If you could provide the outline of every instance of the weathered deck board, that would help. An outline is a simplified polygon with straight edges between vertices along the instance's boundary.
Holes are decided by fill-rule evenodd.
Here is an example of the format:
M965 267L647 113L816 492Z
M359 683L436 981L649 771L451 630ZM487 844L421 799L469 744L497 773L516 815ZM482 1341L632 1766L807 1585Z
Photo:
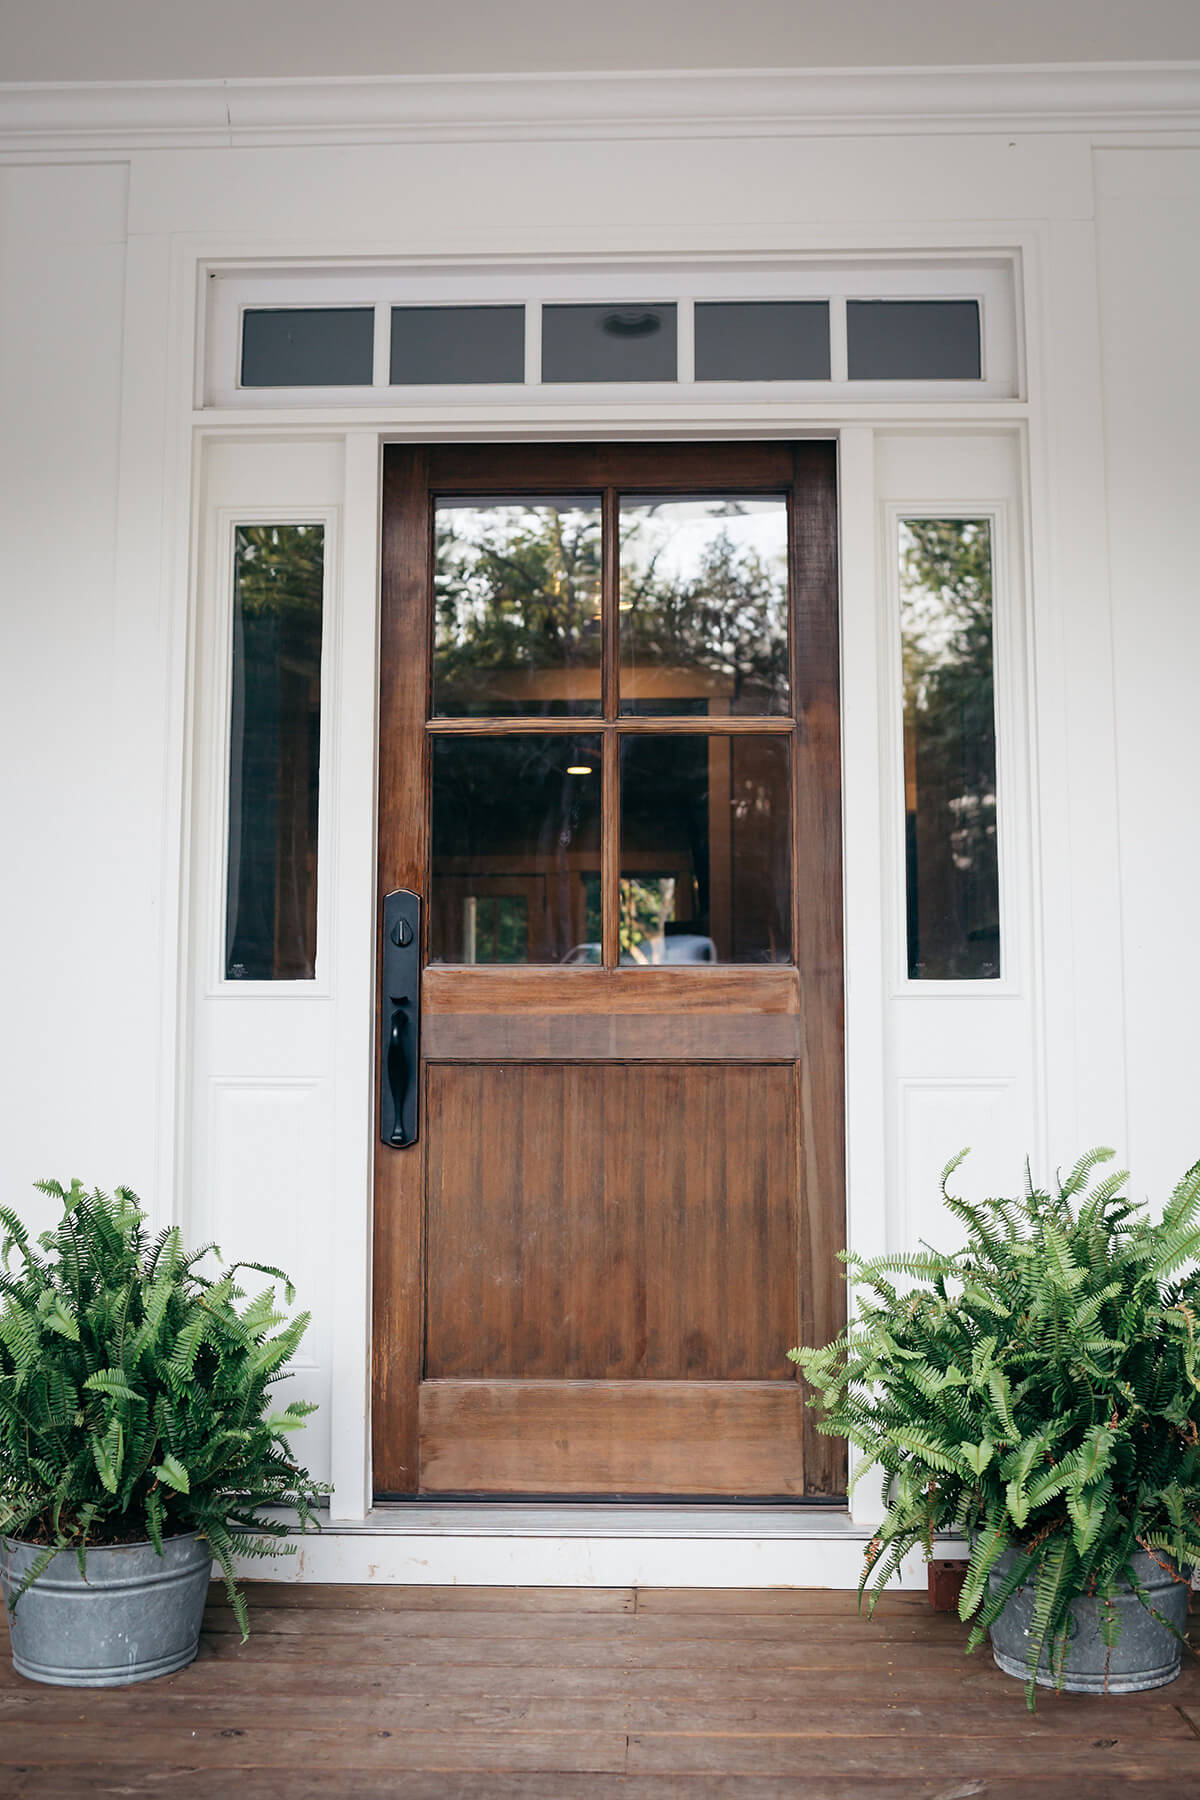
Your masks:
M888 1596L873 1621L860 1618L854 1596L836 1592L304 1587L259 1583L250 1589L254 1636L243 1646L217 1589L208 1608L200 1658L178 1675L125 1690L62 1690L25 1682L0 1663L0 1797L45 1800L211 1799L233 1789L248 1800L661 1800L1039 1800L1200 1800L1200 1668L1189 1663L1177 1685L1142 1697L1044 1697L1036 1719L1026 1713L1020 1686L999 1674L985 1655L963 1656L963 1628L913 1594Z
M1192 1800L1192 1795L1175 1780L1156 1777L1132 1784L1123 1777L1098 1777L1082 1787L1077 1777L1051 1778L1032 1788L1026 1778L949 1781L939 1775L874 1779L868 1788L857 1778L806 1776L783 1785L775 1776L649 1776L608 1774L496 1773L482 1781L478 1772L358 1771L345 1787L332 1783L329 1771L243 1770L237 1771L238 1800L329 1800L344 1793L361 1800L793 1800L891 1800L1032 1800L1154 1800ZM87 1783L90 1800L216 1800L211 1772L182 1762L151 1770L142 1765L116 1764L96 1773ZM79 1768L30 1769L24 1784L0 1791L23 1800L80 1800Z

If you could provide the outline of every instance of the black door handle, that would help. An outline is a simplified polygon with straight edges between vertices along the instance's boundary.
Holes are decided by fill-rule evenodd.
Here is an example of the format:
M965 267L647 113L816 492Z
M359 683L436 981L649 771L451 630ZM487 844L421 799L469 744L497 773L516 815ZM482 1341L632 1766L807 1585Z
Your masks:
M391 1022L387 1037L386 1060L386 1081L391 1100L392 1128L386 1142L393 1146L404 1147L410 1141L405 1134L404 1125L405 1100L410 1086L409 1060L405 1053L405 999L396 999L391 1004Z
M420 896L408 890L400 889L388 894L383 902L382 983L380 1063L380 1139L395 1148L409 1147L418 1140L420 986L421 966Z

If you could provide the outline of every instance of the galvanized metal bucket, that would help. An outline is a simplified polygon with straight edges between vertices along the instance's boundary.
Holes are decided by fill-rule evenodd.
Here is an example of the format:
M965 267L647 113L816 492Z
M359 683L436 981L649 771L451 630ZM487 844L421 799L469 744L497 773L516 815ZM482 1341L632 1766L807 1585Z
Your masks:
M195 1658L212 1563L209 1547L194 1533L165 1540L161 1557L149 1542L87 1550L85 1577L81 1575L74 1551L60 1551L36 1582L22 1594L10 1619L14 1668L28 1679L65 1686L113 1686L129 1684L177 1670ZM0 1578L7 1603L40 1552L36 1546L0 1539Z
M1131 1693L1159 1687L1174 1681L1180 1673L1182 1645L1171 1629L1154 1618L1124 1581L1108 1603L1099 1598L1081 1597L1071 1602L1067 1649L1061 1685L1065 1691L1091 1693ZM1035 1597L1034 1581L1015 1590L990 1630L994 1660L1001 1670L1024 1681L1028 1679L1028 1658ZM1189 1583L1180 1579L1174 1565L1166 1555L1158 1561L1139 1550L1132 1559L1133 1575L1153 1608L1182 1636L1187 1626ZM1111 1606L1122 1622L1118 1643L1109 1651L1101 1636L1102 1619ZM995 1594L1013 1563L1015 1553L1009 1550L998 1561L989 1576L989 1588ZM1058 1684L1044 1649L1036 1673L1036 1684L1049 1688Z

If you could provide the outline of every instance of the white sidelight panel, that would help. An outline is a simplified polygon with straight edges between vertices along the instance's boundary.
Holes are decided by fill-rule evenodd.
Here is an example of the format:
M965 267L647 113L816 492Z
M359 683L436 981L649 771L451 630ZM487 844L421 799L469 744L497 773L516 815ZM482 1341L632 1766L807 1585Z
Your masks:
M340 443L213 443L201 446L202 526L198 560L191 767L193 808L189 883L190 1097L183 1224L189 1241L215 1240L228 1260L262 1261L284 1268L296 1285L296 1304L314 1317L286 1384L287 1390L319 1404L296 1450L317 1476L328 1477L333 1406L332 1355L337 1244L349 1206L367 1207L365 1190L348 1198L338 1185L336 1128L338 961L335 797L340 729L340 520L343 501L343 451ZM264 760L264 744L247 729L246 712L279 705L291 650L286 633L272 637L274 598L265 588L246 601L239 627L262 622L280 661L279 683L255 693L251 679L232 681L235 655L250 656L235 632L235 560L256 526L320 525L324 538L319 714L315 694L305 696L299 727L313 733L319 716L317 829L315 846L305 836L292 861L280 860L278 896L269 892L274 837L257 897L268 910L268 926L256 939L258 960L243 961L245 935L231 951L226 922L231 863L244 851L251 762ZM298 979L291 935L316 853L315 976ZM265 804L268 822L290 856L303 804L271 791ZM295 759L283 738L266 738L281 766ZM269 978L272 916L275 922L280 979ZM245 771L230 756L231 732L245 755ZM259 1292L267 1279L246 1271L247 1292ZM298 674L311 682L312 655Z
M949 1249L961 1234L944 1213L937 1176L950 1157L969 1145L972 1154L956 1178L957 1190L969 1196L1019 1189L1027 1155L1040 1171L1044 1138L1035 1077L1040 1060L1037 969L1031 905L1033 865L1026 674L1028 645L1023 573L1020 440L1015 435L880 435L876 441L883 744L885 1024L889 1193L888 1242L892 1250L914 1249L923 1238ZM913 521L947 521L946 542L964 544L973 561L958 578L949 558L944 616L927 619L923 640L927 665L962 625L954 607L974 605L982 616L972 627L978 668L963 675L960 714L944 711L945 729L965 734L943 754L962 763L934 793L932 831L920 850L944 859L942 890L916 892L910 878L918 775L903 716L902 657L914 655L914 638L902 636L902 564ZM983 778L969 764L985 727L970 712L991 708L986 688L986 606L969 585L990 566L996 780ZM937 955L913 960L917 908L937 905L960 912ZM961 886L972 879L986 890L981 902ZM999 889L988 883L998 849Z

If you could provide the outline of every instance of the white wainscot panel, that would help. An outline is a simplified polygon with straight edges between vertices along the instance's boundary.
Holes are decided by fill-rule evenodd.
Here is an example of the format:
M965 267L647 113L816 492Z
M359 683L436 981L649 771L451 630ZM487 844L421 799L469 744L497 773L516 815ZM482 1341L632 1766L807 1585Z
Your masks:
M315 1474L323 1476L327 1469L330 1422L330 1273L332 1262L331 1096L328 1082L316 1079L214 1078L209 1084L207 1163L210 1178L196 1192L189 1235L200 1241L215 1239L226 1261L258 1261L282 1268L294 1282L297 1310L310 1310L313 1318L288 1375L274 1390L281 1405L293 1397L316 1401L320 1409L293 1441L297 1457ZM245 1270L241 1283L250 1294L260 1291L267 1279Z
M990 1195L1016 1193L1023 1187L1027 1108L1017 1078L958 1078L902 1078L898 1084L897 1108L900 1194L891 1247L894 1251L915 1250L922 1241L948 1252L964 1242L965 1228L946 1208L941 1196L941 1174L948 1160L967 1146L971 1152L949 1183L952 1193L973 1202Z

